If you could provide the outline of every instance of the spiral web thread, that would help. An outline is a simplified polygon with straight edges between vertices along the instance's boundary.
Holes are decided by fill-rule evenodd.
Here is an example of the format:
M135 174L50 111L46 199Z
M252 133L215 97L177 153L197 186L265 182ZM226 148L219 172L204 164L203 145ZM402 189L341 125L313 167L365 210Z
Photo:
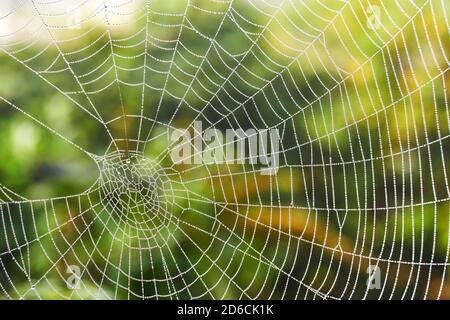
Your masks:
M449 298L449 188L447 175L449 123L447 87L449 83L449 4L444 0L341 1L337 0L135 1L128 0L102 1L25 0L11 2L0 15L1 58L19 65L34 82L69 101L72 108L87 124L100 128L106 142L104 155L100 155L27 106L27 101L15 101L14 95L0 92L0 108L19 113L96 162L100 176L93 186L79 195L39 200L28 199L0 184L0 296L7 298L55 298L154 299L210 298L273 299ZM276 175L261 175L258 164L175 165L169 161L170 142L155 154L148 151L174 128L189 128L195 120L203 121L203 128L277 128L280 133L280 167ZM381 286L374 289L367 285L369 266L380 269ZM72 266L79 266L76 289L65 285L73 277Z

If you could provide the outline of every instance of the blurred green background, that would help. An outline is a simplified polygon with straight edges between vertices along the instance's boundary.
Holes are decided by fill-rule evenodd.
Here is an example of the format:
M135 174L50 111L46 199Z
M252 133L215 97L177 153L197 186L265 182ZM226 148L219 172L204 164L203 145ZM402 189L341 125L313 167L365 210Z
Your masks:
M0 54L0 218L0 297L5 298L48 299L71 298L277 298L450 298L448 269L449 239L448 133L450 120L448 107L449 63L449 10L443 1L287 1L278 9L279 2L245 1L163 1L140 3L94 1L89 5L81 5L81 27L55 28L73 20L73 14L52 16L61 9L51 5L21 6L19 12L1 19L2 23L17 23L16 38L3 38ZM168 154L170 143L166 133L175 128L185 128L196 119L220 129L277 127L282 134L280 169L276 176L261 176L253 165L173 165ZM169 221L153 233L131 216L119 216L98 190L100 171L91 154L100 156L119 150L124 154L137 150L156 163L167 186ZM382 289L367 290L367 266L380 266ZM68 267L74 264L82 268L80 287L74 291L67 287ZM377 6L381 13L378 28L367 27L374 15L369 6ZM31 9L32 22L27 25L13 17L25 15Z

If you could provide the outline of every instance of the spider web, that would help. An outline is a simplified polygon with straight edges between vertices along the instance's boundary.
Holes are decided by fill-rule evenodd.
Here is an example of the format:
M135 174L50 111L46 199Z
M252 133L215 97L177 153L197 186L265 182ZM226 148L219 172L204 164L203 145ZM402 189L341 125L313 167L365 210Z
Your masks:
M7 298L122 299L193 299L197 298L282 299L449 298L449 189L447 171L450 115L448 107L449 61L449 7L445 0L339 1L317 0L153 1L107 0L102 1L24 0L5 4L0 17L1 60L18 65L31 83L69 103L82 131L84 126L96 128L98 135L86 139L58 127L58 117L52 122L15 92L0 91L0 109L20 114L88 158L98 166L98 179L90 188L78 194L46 199L29 199L0 184L0 295ZM242 158L242 163L176 165L170 159L171 142L167 134L177 128L190 128L196 120L203 122L203 129L254 128L280 130L279 169L275 175L261 175L261 167ZM379 271L379 288L368 286L371 267ZM91 139L103 142L102 151L92 146Z

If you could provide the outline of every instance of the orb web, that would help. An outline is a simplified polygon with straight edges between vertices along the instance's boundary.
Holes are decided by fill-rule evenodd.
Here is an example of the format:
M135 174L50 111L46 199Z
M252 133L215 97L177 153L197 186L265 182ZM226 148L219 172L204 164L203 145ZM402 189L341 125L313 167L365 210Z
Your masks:
M14 117L30 123L69 148L68 154L86 158L97 167L95 182L87 190L57 197L31 198L0 180L0 298L27 299L225 299L324 299L411 298L430 299L449 298L450 192L448 183L449 123L448 95L449 75L449 6L445 0L283 0L138 1L128 0L28 0L3 2L0 6L0 64L7 70L0 77L0 110L2 123L12 123L12 149L25 155L35 137L25 125L15 127ZM170 155L175 143L168 137L177 129L188 130L200 120L204 130L251 129L277 129L280 134L279 165L274 174L262 174L262 165L241 153L233 163L173 163ZM47 142L45 154L64 154ZM193 158L204 152L194 148ZM238 141L252 137L244 134Z
M143 233L146 240L152 238L156 235L161 235L163 229L167 229L169 225L173 223L172 213L174 213L173 202L173 190L169 189L170 185L170 181L164 175L163 171L148 159L138 154L134 155L116 153L105 157L99 160L100 173L99 184L101 199L104 209L112 214L122 223Z

